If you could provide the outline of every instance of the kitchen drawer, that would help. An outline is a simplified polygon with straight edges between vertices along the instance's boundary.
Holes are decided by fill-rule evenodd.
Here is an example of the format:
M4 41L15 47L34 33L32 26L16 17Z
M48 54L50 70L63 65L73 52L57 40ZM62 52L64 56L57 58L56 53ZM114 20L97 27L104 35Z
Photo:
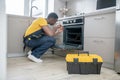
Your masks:
M109 14L104 14L92 16L85 17L85 21L84 36L87 37L106 37L111 38L115 37L115 13L107 13Z
M114 60L114 39L109 39L105 38L107 39L103 38L85 38L84 41L84 49L85 51L89 51L91 53L95 53L99 55L103 58L105 64L106 63L108 64L111 65L110 68L113 68Z

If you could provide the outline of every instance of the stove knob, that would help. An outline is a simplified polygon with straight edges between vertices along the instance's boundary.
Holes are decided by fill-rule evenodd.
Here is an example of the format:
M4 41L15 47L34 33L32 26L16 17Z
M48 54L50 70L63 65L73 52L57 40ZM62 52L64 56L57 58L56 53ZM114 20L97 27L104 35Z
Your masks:
M67 21L67 24L69 24L69 21Z
M75 23L76 21L77 20L72 21Z
M72 20L69 22L72 23Z

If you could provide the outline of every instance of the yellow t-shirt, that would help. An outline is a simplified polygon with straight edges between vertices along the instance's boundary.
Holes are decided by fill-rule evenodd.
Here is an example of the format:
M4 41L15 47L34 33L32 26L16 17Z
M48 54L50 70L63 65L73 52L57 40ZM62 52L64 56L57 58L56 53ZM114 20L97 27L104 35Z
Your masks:
M28 28L25 33L25 36L23 37L25 37L41 29L42 29L43 26L47 26L48 24L45 18L39 18L33 21L33 22Z

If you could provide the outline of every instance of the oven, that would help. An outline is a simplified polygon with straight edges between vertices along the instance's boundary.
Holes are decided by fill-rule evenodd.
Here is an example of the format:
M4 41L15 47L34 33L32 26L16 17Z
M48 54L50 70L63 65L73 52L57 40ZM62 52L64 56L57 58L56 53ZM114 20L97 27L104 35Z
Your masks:
M63 43L65 47L65 48L69 49L73 48L71 49L76 49L83 50L84 43L83 45L84 41L84 17L74 17L72 18L68 18L64 19L62 23L64 28L63 37Z

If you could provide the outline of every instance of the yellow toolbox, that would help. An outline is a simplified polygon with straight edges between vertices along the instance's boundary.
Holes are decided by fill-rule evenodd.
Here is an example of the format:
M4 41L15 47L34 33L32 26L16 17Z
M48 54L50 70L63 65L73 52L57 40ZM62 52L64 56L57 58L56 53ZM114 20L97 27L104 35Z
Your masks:
M100 74L101 68L103 61L101 57L95 54L89 54L89 52L80 52L76 54L74 54L70 53L66 55L67 69L69 74Z

